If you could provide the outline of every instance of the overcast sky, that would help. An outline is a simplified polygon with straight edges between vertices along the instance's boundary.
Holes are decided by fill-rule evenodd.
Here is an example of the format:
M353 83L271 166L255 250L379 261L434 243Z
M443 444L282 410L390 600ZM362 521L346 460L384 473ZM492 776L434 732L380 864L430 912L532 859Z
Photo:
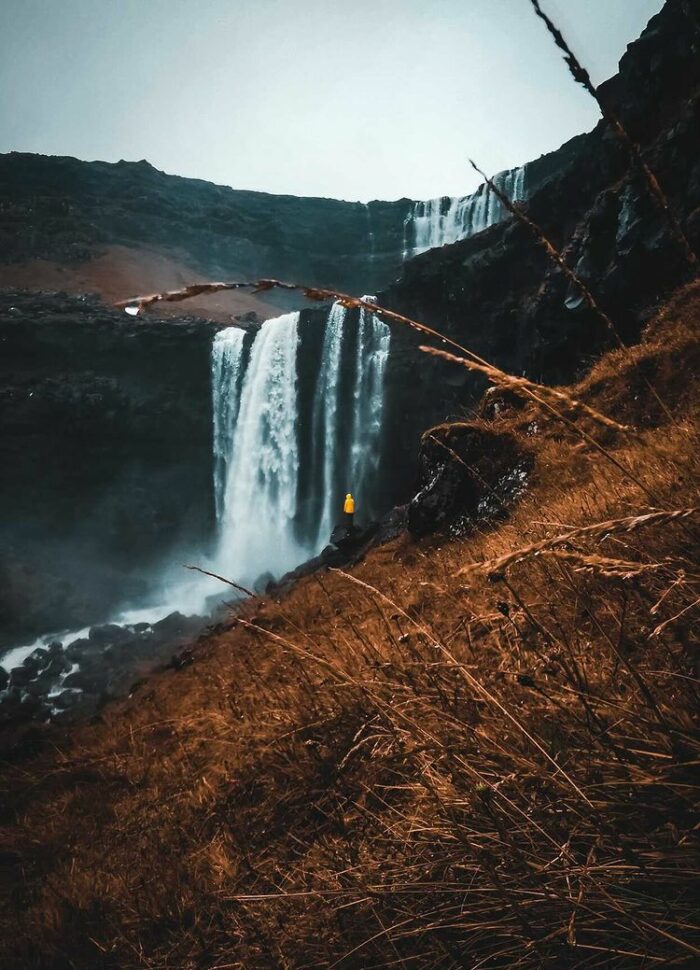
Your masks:
M364 200L467 194L479 182L466 163L470 155L490 173L528 161L597 123L594 102L571 80L559 54L526 0L0 0L0 151L18 150L113 161L147 159L159 169L243 188ZM614 73L623 51L662 6L664 0L542 0L542 5L558 23L597 83Z

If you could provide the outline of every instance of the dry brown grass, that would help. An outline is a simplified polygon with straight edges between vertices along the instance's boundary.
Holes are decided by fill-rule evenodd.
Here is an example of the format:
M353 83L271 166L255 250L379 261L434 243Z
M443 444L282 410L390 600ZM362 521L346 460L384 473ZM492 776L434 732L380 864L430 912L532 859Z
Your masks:
M697 357L700 286L685 290L652 326L643 347L611 353L569 396L638 426L636 435L621 434L579 411L576 421L603 435L617 465L534 404L498 418L503 428L524 436L537 456L530 491L506 522L458 541L399 539L374 551L350 573L335 571L303 580L279 601L251 600L237 622L199 646L193 665L154 677L127 701L106 708L97 722L64 736L50 731L43 751L4 769L3 845L10 881L2 912L4 966L27 968L169 968L409 968L642 967L695 965L700 954L697 833L700 739L698 731L696 523L665 514L695 506L699 466L697 402L687 368ZM633 398L651 366L659 380L672 364L673 382L661 385L675 419ZM543 544L563 555L520 557L492 578L472 566ZM586 528L663 512L637 529ZM567 547L551 541L572 532Z

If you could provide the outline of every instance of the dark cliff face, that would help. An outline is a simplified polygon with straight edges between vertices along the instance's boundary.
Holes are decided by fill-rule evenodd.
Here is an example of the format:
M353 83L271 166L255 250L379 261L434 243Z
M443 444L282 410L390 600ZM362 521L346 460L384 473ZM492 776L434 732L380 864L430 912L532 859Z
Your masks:
M512 219L466 240L423 254L405 264L400 279L379 296L379 302L429 324L508 371L549 383L568 382L582 372L615 338L585 306L525 227ZM592 133L575 138L559 151L528 165L528 180L532 193L526 206L528 215L541 227L588 286L626 343L636 341L646 320L664 297L693 274L640 175L631 170L626 153L602 121ZM602 93L641 144L645 159L657 175L695 251L700 253L700 25L697 4L671 0L622 59L619 75L602 86ZM397 480L411 480L418 432L428 424L469 410L486 385L462 368L419 355L417 335L398 328L389 365L390 409L388 434L398 455L392 467Z
M387 284L400 265L403 242L403 222L409 210L410 201L361 203L319 198L301 198L238 190L197 180L165 175L146 162L85 162L72 158L13 153L0 156L0 261L7 263L41 258L62 261L83 261L101 253L101 247L112 244L151 248L178 256L208 274L252 279L272 276L363 291Z
M210 351L215 324L192 320L135 320L87 298L5 291L0 300L0 493L1 523L0 646L56 627L76 627L98 621L121 603L147 593L159 566L182 549L201 549L212 533Z

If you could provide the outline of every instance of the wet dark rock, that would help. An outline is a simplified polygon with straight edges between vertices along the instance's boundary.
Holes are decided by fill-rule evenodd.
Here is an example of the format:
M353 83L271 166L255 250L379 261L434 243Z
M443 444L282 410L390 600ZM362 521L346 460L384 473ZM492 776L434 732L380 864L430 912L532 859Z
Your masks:
M206 623L206 618L198 616L185 616L177 611L170 614L152 625L153 633L158 639L173 641L186 637L195 637Z
M495 432L470 423L456 423L437 427L427 432L422 438L418 475L418 492L408 505L407 526L412 535L419 537L447 529L453 535L461 535L477 522L481 523L502 516L522 491L532 464L532 457L511 434Z
M38 697L45 697L54 686L58 678L47 669L39 674L36 679L30 682L26 687L26 691L33 696Z
M27 670L35 673L43 669L49 661L49 651L43 647L39 647L26 657L23 663L23 665Z
M0 667L0 691L4 690L7 686L9 682L9 673L4 667Z
M335 527L332 532L330 538L330 545L335 547L343 551L347 550L357 544L362 534L362 530L355 526L348 526L344 524L340 524Z
M19 687L14 686L10 686L0 699L0 723L8 723L16 718L20 715L23 692Z
M89 641L105 646L118 644L132 638L132 633L127 628L114 624L104 624L104 625L92 627L89 632Z
M62 710L74 707L80 703L84 699L85 695L79 691L74 689L67 689L53 698L52 702L55 707Z
M255 581L253 585L253 590L259 594L264 594L275 581L275 576L270 572L268 571L261 574Z
M92 692L98 694L102 692L106 685L106 676L107 672L103 669L91 670L80 668L67 676L63 682L63 686L67 689L72 688L78 689L85 692Z
M78 662L85 659L89 652L102 651L102 646L90 642L87 638L81 638L72 642L65 650L66 657L73 663Z
M245 328L257 328L264 322L264 318L254 311L249 311L245 313L234 316L235 321Z
M377 525L377 531L374 541L378 545L388 542L398 537L406 529L407 505L401 505L393 508L380 519Z
M54 717L64 723L76 723L94 714L98 706L110 699L127 695L133 687L135 672L155 668L161 663L172 660L174 652L180 648L181 666L190 662L191 645L208 621L204 617L188 616L175 612L153 625L140 623L137 628L106 624L91 629L89 636L74 641L64 651L58 642L34 651L21 666L14 668L9 678L10 688L0 695L0 723L21 720ZM60 692L52 697L48 694L60 688ZM77 664L77 669L71 671L72 664Z
M71 662L62 651L51 657L43 673L52 679L57 679L63 673L71 670Z
M96 694L84 693L75 695L76 700L71 702L66 699L67 706L54 711L51 718L55 723L68 726L86 721L98 711L102 703L101 697Z
M10 672L10 683L12 687L24 687L33 679L36 674L36 671L23 665L13 668Z
M20 717L24 717L35 718L48 713L47 707L41 698L29 693L25 693L22 697L20 704Z

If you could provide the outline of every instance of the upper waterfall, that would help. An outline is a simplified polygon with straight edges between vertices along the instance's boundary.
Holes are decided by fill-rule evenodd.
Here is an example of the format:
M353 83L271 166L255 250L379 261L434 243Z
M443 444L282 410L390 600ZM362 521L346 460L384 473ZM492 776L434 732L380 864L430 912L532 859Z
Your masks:
M508 212L486 182L482 184L472 195L464 197L444 197L423 201L415 202L404 223L404 260L427 250L449 244L477 233L505 218ZM526 197L525 168L521 167L499 173L493 179L494 184L512 201L523 201Z

